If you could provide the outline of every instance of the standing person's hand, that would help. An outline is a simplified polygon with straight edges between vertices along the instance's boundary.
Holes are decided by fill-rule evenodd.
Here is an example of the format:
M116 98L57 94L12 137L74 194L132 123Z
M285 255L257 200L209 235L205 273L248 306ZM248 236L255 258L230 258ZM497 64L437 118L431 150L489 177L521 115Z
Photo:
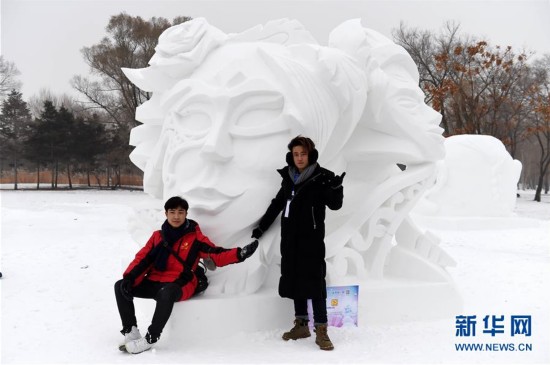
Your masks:
M336 189L342 186L343 180L346 174L346 172L343 172L341 176L337 175L333 178L331 179L330 184L331 188Z
M259 227L257 227L253 229L251 237L257 239L259 239L263 234L263 230Z

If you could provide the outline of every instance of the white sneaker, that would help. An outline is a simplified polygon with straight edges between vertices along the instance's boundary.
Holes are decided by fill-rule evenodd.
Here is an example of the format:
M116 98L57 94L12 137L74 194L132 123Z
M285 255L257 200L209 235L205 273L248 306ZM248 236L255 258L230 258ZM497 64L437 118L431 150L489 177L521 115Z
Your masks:
M155 343L149 343L144 336L140 338L132 341L130 341L125 345L126 351L133 354L137 354L143 352L152 348L154 344Z
M123 343L119 344L119 350L122 351L126 351L125 346L128 342L142 338L138 328L136 326L132 326L131 331L125 334L124 335L124 339Z
M136 326L132 326L131 331L128 333L124 334L124 344L125 344L131 341L136 340L142 337L140 333L138 328Z

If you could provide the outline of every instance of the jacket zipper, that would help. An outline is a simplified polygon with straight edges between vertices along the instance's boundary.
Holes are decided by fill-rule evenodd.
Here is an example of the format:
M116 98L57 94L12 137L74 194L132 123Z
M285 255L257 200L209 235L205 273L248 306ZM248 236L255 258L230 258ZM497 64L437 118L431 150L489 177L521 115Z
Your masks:
M311 209L313 222L313 228L315 231L316 227L316 222L314 212L314 208L312 205Z
M302 186L298 189L297 189L295 194L294 194L293 198L306 186L313 181L319 176L323 174L322 173L318 173L318 174L312 177L305 182L303 186Z
M294 194L294 190L293 189L292 199L294 199L303 188L313 181L315 181L315 179L323 174L322 172L321 172L306 181L303 186L298 189ZM314 231L316 228L316 223L314 213L314 208L312 205L312 211L313 227Z

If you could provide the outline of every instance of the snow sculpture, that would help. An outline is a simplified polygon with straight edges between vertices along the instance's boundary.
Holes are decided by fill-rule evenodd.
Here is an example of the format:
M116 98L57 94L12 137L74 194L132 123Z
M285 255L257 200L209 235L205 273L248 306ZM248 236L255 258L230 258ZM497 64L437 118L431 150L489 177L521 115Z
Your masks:
M504 217L513 215L516 200L517 186L522 167L521 162L512 158L501 141L491 136L479 135L460 135L448 137L445 141L446 155L444 160L439 162L437 182L427 193L421 205L414 212L418 214L443 217Z
M327 285L362 282L379 283L379 292L390 291L382 310L397 314L391 305L404 306L396 287L409 289L407 300L422 292L410 287L410 282L438 284L446 288L446 298L455 298L453 285L444 267L456 264L438 245L438 239L428 232L421 232L407 216L421 194L434 182L436 161L444 157L443 138L439 127L440 115L423 102L424 96L419 88L417 68L406 51L375 31L363 27L358 19L345 22L331 32L328 46L321 46L299 22L282 19L235 34L226 34L199 18L167 29L160 37L156 52L146 69L123 69L127 77L143 90L152 92L152 98L137 109L135 118L144 124L132 129L130 143L136 147L130 157L144 172L144 190L156 200L144 203L133 223L134 237L141 243L162 220L161 203L170 196L181 195L190 201L189 217L199 220L204 231L214 241L227 246L249 243L251 231L278 189L281 177L274 170L284 166L287 141L299 134L311 137L317 145L320 164L338 173L346 171L344 207L337 212L327 211ZM262 238L258 253L245 263L226 271L210 273L209 295L253 293L264 287L276 287L279 273L279 227L275 224ZM442 304L432 297L422 294L421 312L429 311L425 302Z

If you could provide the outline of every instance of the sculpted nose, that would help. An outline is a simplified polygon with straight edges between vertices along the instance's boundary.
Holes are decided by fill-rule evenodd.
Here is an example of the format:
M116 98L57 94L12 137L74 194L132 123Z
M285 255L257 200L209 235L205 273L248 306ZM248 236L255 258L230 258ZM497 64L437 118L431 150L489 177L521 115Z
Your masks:
M205 158L213 161L226 162L233 158L233 150L231 138L228 132L218 127L214 127L209 133L207 137L206 141L201 150L201 155Z

